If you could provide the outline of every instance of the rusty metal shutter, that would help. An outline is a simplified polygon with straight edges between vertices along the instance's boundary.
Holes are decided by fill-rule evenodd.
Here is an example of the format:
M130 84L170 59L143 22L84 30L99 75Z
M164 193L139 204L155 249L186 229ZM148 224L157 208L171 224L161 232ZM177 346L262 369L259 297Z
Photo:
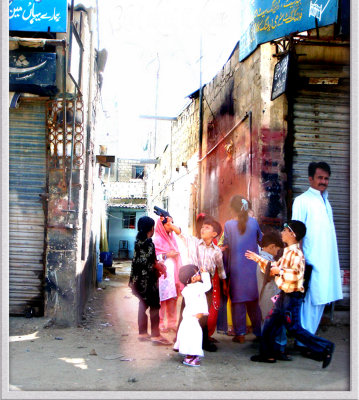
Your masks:
M45 218L41 197L46 191L46 150L45 101L32 102L26 101L21 101L19 108L9 110L9 149L10 153L9 178L10 201L9 208L9 259L10 275L9 290L10 295L9 306L10 314L23 314L28 307L38 308L40 315L43 311L43 288L44 266L43 258L44 254Z
M294 99L293 110L294 140L293 177L293 196L296 197L308 188L308 179L307 166L312 161L326 161L330 166L332 172L329 185L329 199L332 206L337 236L341 270L346 270L350 269L350 86L349 79L343 76L348 71L347 67L331 67L299 65L299 76L307 78ZM322 76L324 82L318 85ZM303 79L299 81L303 83Z

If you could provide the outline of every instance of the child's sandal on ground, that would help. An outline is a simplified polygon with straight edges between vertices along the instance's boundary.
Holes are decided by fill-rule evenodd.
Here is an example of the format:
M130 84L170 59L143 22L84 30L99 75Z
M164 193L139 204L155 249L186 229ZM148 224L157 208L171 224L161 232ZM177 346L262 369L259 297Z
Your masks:
M184 361L183 359L183 364L188 366L195 367L199 367L200 365L200 358L197 356L191 357L185 357Z

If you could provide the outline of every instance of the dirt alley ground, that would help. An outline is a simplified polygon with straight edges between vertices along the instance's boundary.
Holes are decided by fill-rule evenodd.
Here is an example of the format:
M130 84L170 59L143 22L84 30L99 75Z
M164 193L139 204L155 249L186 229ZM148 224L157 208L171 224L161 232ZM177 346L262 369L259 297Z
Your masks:
M275 364L254 363L249 360L250 356L257 353L252 334L248 334L246 343L242 344L233 343L230 336L215 333L214 337L219 340L217 353L206 352L200 368L193 368L183 365L181 355L173 351L171 346L156 346L149 342L140 342L137 338L137 313L138 301L127 286L129 269L129 263L121 263L116 275L107 273L107 279L103 281L101 287L93 292L87 304L85 318L79 327L67 328L46 327L48 320L44 318L11 317L9 324L9 371L10 391L172 391L288 391L346 391L350 390L350 326L345 323L328 324L320 328L319 334L335 342L336 348L331 365L326 369L322 369L321 363L305 358L292 351L293 361L289 362L279 361ZM171 340L175 337L173 333L164 335ZM288 345L291 349L293 342L291 338Z

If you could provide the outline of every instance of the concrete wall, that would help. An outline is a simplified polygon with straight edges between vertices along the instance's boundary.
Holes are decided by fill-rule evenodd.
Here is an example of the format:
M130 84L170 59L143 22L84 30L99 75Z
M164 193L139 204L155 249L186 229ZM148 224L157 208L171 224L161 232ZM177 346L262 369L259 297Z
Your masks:
M165 150L157 156L160 164L147 166L147 178L148 214L156 220L158 218L153 212L153 206L158 206L164 208L167 203L169 211L174 218L174 222L180 226L186 232L193 233L193 222L196 211L197 198L198 154L198 134L199 120L198 99L192 101L183 111L178 117L177 121L172 122L168 127L168 135L161 135L156 147Z
M93 149L93 141L95 125L94 117L97 111L97 104L94 100L97 91L96 84L97 80L93 47L93 40L90 23L89 15L83 11L83 20L82 41L84 46L83 59L82 88L83 114L82 127L83 163L80 168L75 168L72 173L71 200L69 206L70 212L67 211L68 207L70 176L70 168L67 168L64 176L62 170L56 169L49 169L48 226L47 232L46 267L45 275L47 279L45 298L45 316L53 319L55 324L63 326L73 326L77 324L81 317L89 293L94 284L94 266L96 262L94 255L94 238L92 224L93 179L96 179ZM70 80L67 80L67 92L73 92L74 87ZM79 19L79 12L75 12L75 19ZM62 73L60 68L57 74L59 78ZM63 65L60 61L59 66ZM59 79L61 89L61 80Z

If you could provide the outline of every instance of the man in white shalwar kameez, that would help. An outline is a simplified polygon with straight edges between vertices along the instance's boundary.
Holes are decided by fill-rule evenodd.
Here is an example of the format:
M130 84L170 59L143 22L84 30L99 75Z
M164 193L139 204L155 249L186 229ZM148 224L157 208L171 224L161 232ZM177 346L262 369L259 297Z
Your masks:
M324 162L318 163L309 163L308 170L310 188L295 199L293 204L292 219L301 221L306 225L307 231L302 243L304 255L307 263L313 266L311 277L309 283L309 287L304 300L301 311L301 323L304 328L315 335L318 327L326 304L330 303L343 298L342 291L339 261L336 235L333 217L332 209L328 199L327 187L329 182L330 173L330 168L328 164Z

